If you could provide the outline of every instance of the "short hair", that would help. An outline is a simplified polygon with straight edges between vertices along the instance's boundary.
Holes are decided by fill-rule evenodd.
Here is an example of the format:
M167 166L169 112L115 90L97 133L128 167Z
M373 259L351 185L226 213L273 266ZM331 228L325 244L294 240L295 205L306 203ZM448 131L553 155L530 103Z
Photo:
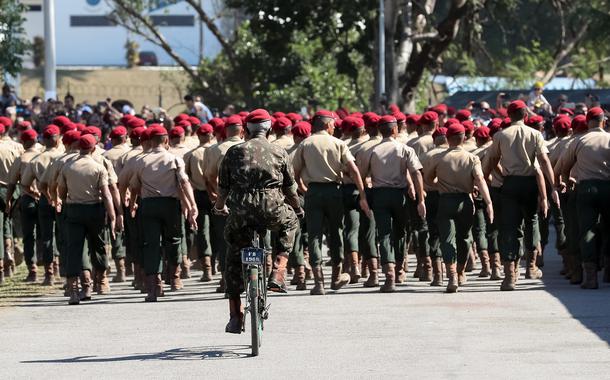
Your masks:
M249 134L252 135L259 133L266 133L270 130L272 122L269 120L265 121L264 121L257 123L248 122L246 126L246 128Z
M240 131L243 127L241 124L232 124L225 127L226 131L232 134L234 134Z
M164 143L168 137L167 135L162 135L160 136L152 136L150 140L151 141L155 144L158 145Z
M194 101L194 100L193 96L189 94L190 95L185 95L183 99L185 100L183 101Z
M393 129L393 128L397 126L397 123L385 123L378 126L379 131L383 137L387 137L391 136Z
M527 113L527 110L523 108L524 109L511 110L508 114L508 115L512 122L513 121L523 120L525 117Z
M317 116L313 118L312 125L312 130L315 131L319 131L325 129L328 122L333 120L332 118L323 116Z

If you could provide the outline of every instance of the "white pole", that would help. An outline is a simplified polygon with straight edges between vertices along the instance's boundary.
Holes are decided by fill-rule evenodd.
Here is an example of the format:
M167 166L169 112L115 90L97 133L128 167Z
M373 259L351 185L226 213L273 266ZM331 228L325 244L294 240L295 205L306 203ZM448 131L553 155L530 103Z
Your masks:
M378 83L378 89L380 100L382 99L386 91L385 74L385 19L384 0L379 0L379 61L378 66L379 70L378 75L379 76Z
M55 99L57 98L56 80L56 65L55 42L55 19L54 0L44 0L44 30L45 52L44 84L45 90L45 95L44 99L46 100L50 98Z

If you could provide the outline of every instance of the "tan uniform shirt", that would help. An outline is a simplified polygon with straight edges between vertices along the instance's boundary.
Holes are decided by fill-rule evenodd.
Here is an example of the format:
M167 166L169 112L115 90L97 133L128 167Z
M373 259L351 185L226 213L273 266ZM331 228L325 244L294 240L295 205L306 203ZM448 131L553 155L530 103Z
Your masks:
M287 150L294 145L294 140L292 136L293 135L283 135L278 138L272 142L272 143L281 147Z
M424 134L409 142L410 146L414 149L415 152L418 157L423 153L435 148L434 141L432 136L432 132Z
M464 141L463 146L464 150L465 150L472 153L473 151L477 149L476 139L473 137L469 139Z
M170 153L178 157L183 158L185 154L189 152L191 149L186 144L182 143L175 146L170 146L168 150Z
M127 161L143 152L143 149L141 145L134 147L129 150L126 152L118 159L116 167L116 171L119 176Z
M9 173L10 169L14 162L21 154L15 149L13 145L8 142L4 140L0 140L0 186L6 187L9 183Z
M489 160L499 158L504 176L534 176L536 171L536 156L542 153L548 153L542 134L521 122L517 122L509 127L502 130L494 135L493 142L487 153Z
M161 147L152 148L148 154L142 156L138 166L135 170L135 174L131 177L130 184L130 188L141 188L140 196L143 198L160 197L170 197L179 198L179 183L184 180L189 180L184 170L185 164L181 157L177 157Z
M300 177L306 185L313 183L341 183L344 166L350 161L354 161L354 158L345 142L330 135L325 131L320 131L313 134L299 145L295 154L293 162L295 171L300 172Z
M26 168L24 173L21 179L21 183L24 187L28 187L32 185L36 180L36 183L40 184L44 174L50 166L53 160L59 157L63 154L58 148L53 148L51 149L47 149L34 158Z
M57 186L60 174L65 164L78 157L80 153L74 152L68 152L61 155L52 161L48 169L44 172L40 182L47 184L49 189L55 189Z
M25 150L23 146L23 145L15 141L8 136L3 136L0 140L0 142L7 144L9 148L13 149L18 155L24 154Z
M408 184L407 179L407 170L412 173L423 168L413 149L396 141L392 138L383 138L381 142L373 147L371 153L363 164L365 168L363 175L366 176L370 175L373 188L381 187L392 188L407 188Z
M17 157L9 171L9 184L17 185L19 182L20 189L22 193L25 193L35 198L35 194L30 191L29 186L27 187L21 184L21 179L25 172L27 167L35 157L39 155L39 151L32 147L24 152L20 157ZM35 185L32 189L36 190Z
M239 137L235 136L227 139L219 143L211 145L206 152L205 157L204 172L207 179L212 182L216 180L218 176L218 172L223 158L229 148L235 145L239 144L243 142Z
M119 162L122 156L130 150L127 144L122 144L115 146L103 153L103 156L111 162L116 173L120 172L119 167Z
M549 159L553 167L556 165L570 140L570 136L566 136L561 138L557 138L554 144L547 146L549 150Z
M101 164L107 171L108 177L108 181L109 185L115 185L118 181L118 177L111 161L104 157L103 154L104 151L98 147L91 155L95 161Z
M353 138L347 141L348 149L349 147L350 152L355 158L357 154L362 148L364 142L368 141L369 138L368 135L364 135L359 138L355 139ZM343 178L343 184L354 184L353 179L349 176L349 172L344 167Z
M378 144L382 141L382 137L379 135L370 138L364 142L360 144L359 150L355 156L356 164L363 178L362 178L365 183L365 187L371 187L370 178L362 174L366 170L365 164L368 165L369 160L372 148Z
M120 188L127 187L129 186L132 177L135 173L136 169L139 167L141 159L151 151L144 152L141 146L140 146L133 149L121 158L122 166L120 172L118 176L118 183Z
M427 191L438 191L437 184L426 179L430 175L428 175L433 167L432 165L432 161L436 155L446 151L448 149L448 145L445 144L438 146L433 149L426 152L421 155L419 159L421 164L423 168L424 190Z
M191 149L193 149L199 146L200 143L199 138L195 135L191 136L187 136L185 139L185 145Z
M61 171L58 183L58 187L67 189L66 204L95 204L102 201L102 187L108 185L108 174L106 169L89 154L83 155L79 154L75 158L66 163Z
M430 172L436 176L438 189L441 194L446 193L471 193L474 188L474 180L477 175L482 177L482 170L479 158L475 155L466 151L462 146L450 148L435 156L431 163L432 165Z
M579 182L585 180L599 180L610 181L610 134L600 129L594 129L576 138L568 147L564 153L565 159L567 163L574 163L572 169L573 175Z
M206 183L204 173L204 165L207 149L213 144L207 143L196 148L188 152L184 155L185 167L185 171L189 178L194 189L202 191L206 191Z

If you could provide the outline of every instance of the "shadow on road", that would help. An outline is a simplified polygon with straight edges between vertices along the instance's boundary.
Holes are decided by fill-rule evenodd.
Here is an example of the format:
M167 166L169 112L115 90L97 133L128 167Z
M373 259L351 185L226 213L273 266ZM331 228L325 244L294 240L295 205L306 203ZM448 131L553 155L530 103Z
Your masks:
M212 346L177 348L155 353L140 353L121 356L109 356L105 357L91 356L80 356L67 358L21 361L21 363L28 364L36 364L47 363L52 364L63 363L61 364L71 363L75 364L82 363L97 363L118 362L141 361L189 360L212 360L241 359L250 357L250 346L246 345L227 345L225 346Z

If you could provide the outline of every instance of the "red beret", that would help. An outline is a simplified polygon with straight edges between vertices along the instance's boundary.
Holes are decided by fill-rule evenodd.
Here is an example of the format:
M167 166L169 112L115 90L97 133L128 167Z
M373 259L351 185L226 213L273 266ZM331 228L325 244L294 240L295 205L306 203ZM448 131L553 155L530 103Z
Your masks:
M249 112L247 111L242 111L237 114L242 117L242 118L248 116L249 114Z
M214 131L214 133L221 133L221 132L224 128L225 124L223 120L219 118L213 118L209 120L209 124L213 127Z
M257 109L250 112L246 118L246 122L249 123L259 123L272 120L271 116L269 114L266 110L262 109ZM240 117L238 116L237 115L236 120Z
M150 137L159 136L164 136L168 135L168 133L166 129L162 126L159 124L154 124L149 127L150 132Z
M70 145L80 140L81 134L79 131L75 130L70 130L72 131L67 131L63 136L62 140L63 144L68 145Z
M469 120L466 120L462 122L462 124L464 127L466 131L471 132L475 130L475 127L473 122Z
M326 110L318 110L320 111L316 112L313 118L320 117L330 118L335 119L336 117L334 116L336 116L333 112Z
M80 132L85 131L83 130L87 127L83 124L81 123L75 123L76 129Z
M6 129L4 125L0 123L0 134L4 134L6 131Z
M87 150L92 148L96 146L97 142L95 138L90 134L86 134L88 135L82 135L79 139L79 145L80 149Z
M396 118L392 115L383 115L378 122L378 124L379 126L387 124L396 123L398 123L397 122Z
M30 141L35 141L37 138L37 133L36 131L32 129L28 129L28 130L22 132L20 136L20 137L23 142Z
M201 120L197 117L193 116L189 116L188 120L187 120L191 125L192 126L200 126L201 124Z
M500 127L502 123L502 119L498 118L493 118L492 121L491 119L487 125L487 127L491 129L496 128L500 128Z
M124 123L128 128L132 129L145 126L145 124L146 124L144 120L136 117L133 117L130 119L125 123Z
M151 136L152 128L144 128L144 129L141 134L140 139L141 142L144 142L150 140Z
M283 112L277 111L273 113L272 116L277 119L277 118L284 117L287 115Z
M586 121L588 122L593 119L598 117L604 115L604 112L602 108L598 107L594 107L590 109L589 109L586 116Z
M587 118L583 115L578 115L573 118L573 119L571 123L571 128L572 128L574 132L584 132L588 130L588 125Z
M457 124L453 123L455 124L452 124L447 127L447 131L446 136L448 136L448 137L460 134L464 134L465 133L465 129L464 126L458 123Z
M404 113L400 112L396 112L392 114L395 118L396 118L397 122L406 122L407 117Z
M183 113L181 113L174 117L173 121L176 123L183 120L187 120L188 122L189 116L190 115Z
M440 104L431 108L430 111L437 113L437 115L443 114L447 114L448 108L445 104Z
M68 132L68 131L77 130L76 124L70 122L60 127L61 134L64 134Z
M407 123L412 124L418 124L420 117L420 115L416 114L411 114L407 116L406 121Z
M181 137L185 135L185 129L180 126L174 126L169 132L169 136L172 138Z
M20 121L18 125L18 129L24 131L22 130L26 130L32 127L31 123L28 121Z
M556 117L553 122L553 128L557 131L563 131L568 132L571 128L571 123L572 123L569 117L565 116L563 117Z
M512 124L512 123L511 119L507 117L503 119L501 125L501 129L507 128L511 126Z
M342 122L341 127L344 131L349 132L355 129L362 128L363 128L365 123L363 119L351 116L347 116Z
M43 132L43 137L45 138L49 138L53 137L61 135L60 134L60 130L58 126L51 124L49 124Z
M438 114L432 111L428 111L421 115L418 122L420 124L424 124L428 125L433 123L438 120Z
M288 128L292 126L292 124L291 120L286 117L280 117L275 120L275 121L272 126L273 131L274 130L283 130Z
M542 116L538 115L534 115L528 118L528 125L533 126L540 123L544 122L544 118Z
M574 111L572 109L563 107L561 108L560 108L558 112L561 114L563 114L574 115Z
M225 122L225 126L238 125L243 125L243 123L242 118L238 115L232 115L227 118Z
M354 112L349 115L350 116L356 117L360 118L363 118L363 114L359 112Z
M178 126L184 129L190 128L191 127L191 123L187 120L181 120L176 123L175 122L175 126Z
M64 126L69 123L71 123L70 119L65 116L61 115L60 116L56 116L56 117L52 119L52 124L56 125L60 127Z
M133 118L136 117L130 114L124 114L119 120L122 125L127 125L128 121Z
M300 114L296 113L289 113L285 116L292 122L292 125L294 125L298 122L303 120L302 116Z
M306 138L310 136L311 134L311 126L308 122L302 121L296 123L292 130L292 134L297 137Z
M146 128L142 126L143 127L139 127L132 129L132 130L129 136L129 137L134 139L138 138L142 138L141 137Z
M0 116L0 124L2 124L5 128L9 129L8 128L12 127L13 123L11 119L7 117L3 116Z
M127 131L125 127L121 126L115 126L110 133L110 138L116 138L120 137L125 136L127 135Z
M448 126L455 123L460 123L460 121L456 118L449 118L445 121L444 126Z
M466 109L462 109L456 113L456 119L462 122L469 119L471 117L471 113L470 111Z
M447 115L450 116L454 116L456 113L456 108L454 107L447 107Z
M527 108L527 105L521 100L515 100L510 103L507 110L508 113L512 113L512 112Z
M82 135L87 135L91 134L92 135L97 136L98 139L101 139L102 135L101 131L98 127L92 126L87 126L83 132L82 131Z
M447 132L447 128L443 127L438 127L440 128L436 128L432 135L433 139L434 138L441 136L446 136Z
M213 129L212 125L205 123L206 124L202 124L197 131L197 135L201 135L206 134L213 133L214 129Z
M367 112L362 115L362 118L364 122L366 127L376 127L378 124L379 119L380 121L380 116L373 112Z
M391 104L388 108L388 109L392 115L393 114L400 112L400 111L399 107L395 104Z
M491 133L490 128L489 128L485 126L482 126L480 127L474 131L474 134L473 134L475 138L483 139L484 138L489 138Z

